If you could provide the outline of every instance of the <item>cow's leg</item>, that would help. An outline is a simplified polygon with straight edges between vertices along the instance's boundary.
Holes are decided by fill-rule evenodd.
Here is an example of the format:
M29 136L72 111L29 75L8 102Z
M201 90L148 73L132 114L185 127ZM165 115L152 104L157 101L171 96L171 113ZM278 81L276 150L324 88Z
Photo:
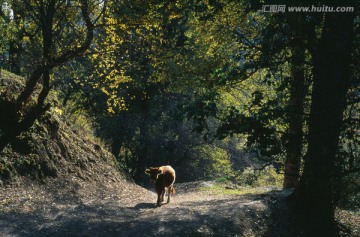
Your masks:
M168 189L168 193L167 191L168 195L167 203L170 203L170 197L172 186L169 186Z
M158 191L157 205L157 206L161 206L161 193L162 195L161 191Z
M164 188L161 195L161 202L163 202L164 201L165 189L166 188Z

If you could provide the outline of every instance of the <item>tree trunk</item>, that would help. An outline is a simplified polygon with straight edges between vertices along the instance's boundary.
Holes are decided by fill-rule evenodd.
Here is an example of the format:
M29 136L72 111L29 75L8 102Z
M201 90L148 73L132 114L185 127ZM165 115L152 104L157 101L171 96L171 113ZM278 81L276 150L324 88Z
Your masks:
M50 84L49 86L50 78L50 70L45 68L42 76L43 82L43 87L38 97L37 104L28 111L22 120L13 122L14 124L9 128L7 130L0 138L0 152L14 139L23 132L29 129L34 123L36 119L42 115L50 108L49 104L45 105L45 100L50 90ZM19 111L21 107L19 106L15 111ZM19 119L15 116L9 115L15 119Z
M297 186L299 178L300 164L301 159L302 155L303 133L303 108L305 91L304 66L305 56L305 52L303 44L297 44L293 46L292 52L291 67L290 97L288 107L289 112L288 119L289 126L288 131L288 139L286 147L286 152L285 171L283 187L284 189L293 188Z
M334 175L336 172L336 157L338 150L339 138L343 115L346 104L346 96L349 84L351 56L351 49L353 38L353 29L354 15L350 13L338 14L326 14L322 35L313 57L314 62L313 73L313 81L312 100L309 124L308 151L305 158L304 171L295 194L295 206L305 215L310 234L314 236L334 236L334 212L335 206L334 191L337 184Z

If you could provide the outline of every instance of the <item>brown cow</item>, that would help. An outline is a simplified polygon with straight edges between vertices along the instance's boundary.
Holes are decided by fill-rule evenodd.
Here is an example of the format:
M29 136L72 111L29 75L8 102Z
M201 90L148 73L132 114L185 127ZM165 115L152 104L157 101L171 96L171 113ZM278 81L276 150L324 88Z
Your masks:
M163 166L159 167L154 167L156 168L150 167L150 169L145 169L145 173L150 175L150 181L154 187L158 195L157 204L159 207L164 200L165 189L167 188L167 192L168 196L167 203L171 202L170 201L170 193L175 193L174 185L175 179L175 170L170 166Z

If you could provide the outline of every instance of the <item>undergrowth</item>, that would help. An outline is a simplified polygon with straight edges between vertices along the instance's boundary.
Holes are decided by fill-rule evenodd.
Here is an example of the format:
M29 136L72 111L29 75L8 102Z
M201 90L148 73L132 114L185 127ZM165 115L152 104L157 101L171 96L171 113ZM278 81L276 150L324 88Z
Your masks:
M214 195L251 195L262 194L270 191L276 189L275 187L252 187L248 186L240 187L231 187L223 184L215 183L215 184L209 187L201 187L200 190L208 193Z

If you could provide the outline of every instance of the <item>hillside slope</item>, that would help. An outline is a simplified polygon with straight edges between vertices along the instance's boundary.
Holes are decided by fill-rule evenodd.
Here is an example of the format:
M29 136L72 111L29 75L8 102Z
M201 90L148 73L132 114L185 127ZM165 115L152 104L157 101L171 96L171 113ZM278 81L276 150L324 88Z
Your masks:
M13 183L20 183L25 179L44 181L48 178L54 178L68 180L77 179L105 183L110 181L115 182L127 182L131 180L128 176L118 168L115 158L103 147L96 140L93 136L79 127L74 125L63 115L61 106L55 95L51 94L48 100L52 105L51 109L34 124L29 131L23 133L19 136L0 153L0 184ZM8 72L2 71L0 78L0 115L6 113L7 108L24 86L24 79ZM4 116L0 116L0 135L5 126L9 126Z

